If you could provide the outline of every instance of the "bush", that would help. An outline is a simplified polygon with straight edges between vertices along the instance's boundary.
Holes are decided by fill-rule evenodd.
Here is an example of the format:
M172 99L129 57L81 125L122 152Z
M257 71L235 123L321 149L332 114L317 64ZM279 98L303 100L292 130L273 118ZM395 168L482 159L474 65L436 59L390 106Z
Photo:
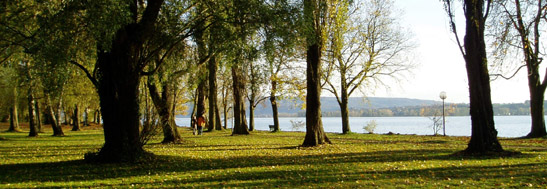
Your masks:
M368 122L366 126L365 126L362 128L370 134L373 134L375 129L376 129L377 125L376 121L374 120L372 120Z
M292 130L295 131L299 130L300 128L304 128L305 124L305 122L304 121L300 121L290 120L290 121L292 125Z

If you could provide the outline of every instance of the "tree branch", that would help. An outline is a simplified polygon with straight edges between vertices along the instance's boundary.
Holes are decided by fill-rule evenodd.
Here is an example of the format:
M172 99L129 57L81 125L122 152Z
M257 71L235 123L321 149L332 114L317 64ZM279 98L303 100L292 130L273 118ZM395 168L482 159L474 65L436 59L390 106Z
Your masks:
M504 76L501 74L490 74L491 78L492 76L494 77L496 77L490 81L493 81L500 77L507 80L511 79L523 68L527 66L526 64L523 65L521 65L512 75L508 77Z
M86 75L97 89L99 87L99 83L96 78L91 75L90 73L84 66L73 60L72 60L68 62L72 63L71 64L75 65L81 69L81 70L85 72Z

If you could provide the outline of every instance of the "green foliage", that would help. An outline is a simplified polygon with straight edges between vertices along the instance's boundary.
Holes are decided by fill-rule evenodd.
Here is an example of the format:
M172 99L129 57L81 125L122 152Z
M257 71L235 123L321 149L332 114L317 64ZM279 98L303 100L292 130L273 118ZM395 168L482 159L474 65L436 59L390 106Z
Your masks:
M45 134L38 138L27 138L24 133L0 133L0 138L5 138L0 143L0 188L58 187L108 187L123 188L132 187L141 188L234 187L244 188L255 187L266 188L337 187L344 188L367 187L404 187L437 188L451 187L470 188L482 187L487 188L538 187L545 186L547 182L544 174L547 170L546 149L547 139L509 139L500 141L507 149L523 151L523 155L513 157L479 158L457 157L450 156L453 152L466 148L467 137L406 136L402 135L364 135L360 134L342 135L329 134L329 138L337 145L328 145L317 148L298 148L305 133L293 132L276 133L256 132L251 135L231 137L228 131L210 133L197 137L192 135L190 130L183 128L182 133L185 143L173 145L160 145L161 137L155 138L144 148L157 155L156 159L134 164L88 164L82 161L83 155L100 147L104 143L101 130L87 130L71 133L66 137L51 137Z

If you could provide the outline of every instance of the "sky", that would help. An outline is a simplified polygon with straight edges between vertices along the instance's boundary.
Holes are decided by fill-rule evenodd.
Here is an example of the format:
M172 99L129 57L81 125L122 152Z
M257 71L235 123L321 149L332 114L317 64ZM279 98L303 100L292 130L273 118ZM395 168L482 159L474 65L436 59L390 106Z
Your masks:
M375 93L367 96L382 97L398 97L431 100L440 100L439 95L441 91L445 91L447 95L446 102L459 103L469 103L469 96L467 78L464 59L459 50L453 34L449 31L448 20L441 1L437 0L395 0L395 6L403 11L403 16L401 19L402 26L408 28L409 31L413 33L418 46L415 50L415 61L419 65L413 72L413 74L398 84L393 83L389 90L382 88L377 89ZM493 103L521 103L529 99L526 74L525 69L523 69L511 80L498 79L491 82L491 91ZM461 16L460 18L456 18L456 22L463 24L464 20ZM462 34L466 26L462 25L458 29ZM459 38L463 39L463 33Z

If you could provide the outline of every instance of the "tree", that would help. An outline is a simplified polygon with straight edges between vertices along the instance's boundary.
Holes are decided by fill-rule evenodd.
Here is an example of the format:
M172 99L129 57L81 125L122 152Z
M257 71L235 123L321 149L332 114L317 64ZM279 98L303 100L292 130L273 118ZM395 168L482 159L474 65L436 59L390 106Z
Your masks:
M317 146L322 144L331 143L323 129L321 117L321 105L320 101L321 87L321 58L324 41L323 36L323 29L325 17L327 9L327 4L325 1L317 0L304 0L304 24L303 32L306 39L306 62L307 66L306 73L307 84L306 105L306 133L303 146Z
M521 54L516 57L523 57L528 73L528 84L530 95L530 112L532 120L531 126L531 130L527 137L533 138L547 136L544 117L544 97L547 86L547 77L541 79L540 66L543 60L541 56L544 54L540 35L545 29L547 19L547 3L543 0L512 0L508 1L494 0L494 18L491 22L495 29L494 32L495 41L493 45L495 49L495 56L502 60L507 59L514 60L507 57L507 53L511 54L511 51L521 51Z
M266 12L268 17L262 27L263 37L264 38L263 42L264 58L266 62L266 73L269 77L270 87L270 91L269 98L272 109L273 115L274 128L273 132L279 131L279 117L277 100L284 97L287 92L285 85L288 83L293 83L299 77L289 72L297 70L294 65L295 59L299 58L297 53L299 50L297 44L301 42L296 32L299 21L299 9L287 1L274 1L269 3L271 8Z
M2 98L7 100L0 102L0 107L4 110L9 109L8 114L10 126L9 127L8 132L21 132L21 129L19 123L18 109L20 100L19 89L18 91L19 85L18 72L16 69L16 64L12 62L8 62L0 68L0 85L2 89L0 91L2 94Z
M117 11L121 11L122 14L126 13L119 24L115 26L110 39L98 44L96 69L98 78L93 77L86 69L86 73L97 87L99 96L104 126L105 144L97 154L88 154L87 158L94 161L107 162L133 161L147 154L143 149L139 139L139 127L140 121L138 100L140 80L144 67L151 61L147 61L147 57L156 53L144 55L142 53L147 52L144 45L155 34L155 25L164 0L147 0L145 4L141 4L136 1L120 2L113 4L111 9L107 4L100 8L110 9L108 13L102 16L110 21L120 19L114 17ZM108 28L100 28L104 31ZM116 8L120 10L111 10Z
M252 37L258 29L260 18L259 10L261 10L262 1L258 0L247 1L235 0L229 10L229 19L228 21L233 29L233 41L229 44L233 51L229 52L232 59L231 71L232 75L233 97L234 101L233 105L234 115L234 125L232 134L250 134L246 120L245 107L246 84L248 80L247 76L244 72L245 68L258 57L254 46L248 44L248 41L252 40Z
M450 25L453 33L455 34L458 45L466 63L470 97L470 111L472 126L471 138L466 149L461 153L476 155L484 155L494 153L500 153L504 151L497 138L497 133L494 123L492 105L490 91L490 85L484 35L485 23L488 16L491 1L487 1L486 6L484 0L464 0L463 3L464 14L466 19L466 30L464 40L464 46L462 47L458 38L456 26L454 21L453 4L452 0L443 0L445 8L450 19Z
M262 91L262 86L265 82L265 78L264 74L261 70L261 64L257 65L256 66L257 62L250 62L249 65L249 73L248 71L249 77L249 93L247 96L247 98L249 102L249 131L254 131L254 111L257 106L262 102L267 99Z
M382 84L385 79L397 79L404 73L409 71L413 66L407 58L407 53L413 49L411 37L399 25L397 18L394 14L393 0L374 0L364 2L360 4L356 2L342 1L333 1L330 6L334 13L329 20L328 29L327 68L323 75L326 83L325 89L335 95L341 111L342 125L342 130L344 134L351 132L349 122L348 99L354 92L367 86L368 91L374 83Z

